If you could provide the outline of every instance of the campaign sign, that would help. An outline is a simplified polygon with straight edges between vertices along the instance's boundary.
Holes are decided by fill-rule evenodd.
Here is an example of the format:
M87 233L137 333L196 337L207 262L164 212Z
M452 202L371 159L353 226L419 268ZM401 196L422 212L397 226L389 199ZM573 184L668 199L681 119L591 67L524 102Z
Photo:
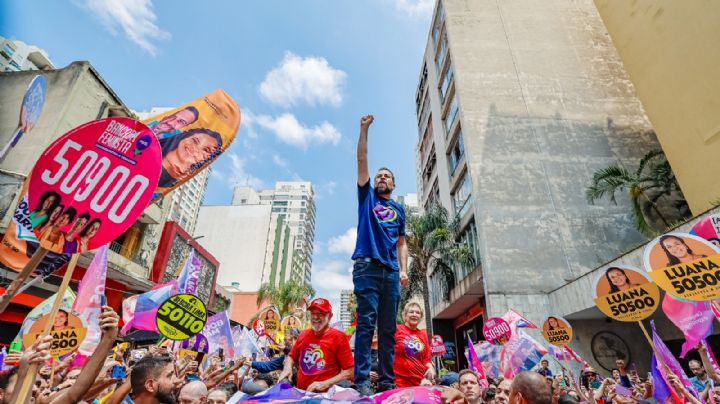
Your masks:
M572 334L573 334L571 325L564 319L560 317L551 317L553 316L547 318L542 327L542 333L547 342L555 346L561 347L569 344L572 339Z
M262 337L267 335L267 332L263 321L259 319L256 319L252 324L252 328L255 333L258 337Z
M483 325L483 334L486 340L491 343L497 345L504 345L510 338L512 334L510 326L504 319L497 317L492 317L487 319Z
M712 300L720 298L720 249L710 242L700 237L684 233L668 233L655 239L646 246L644 252L644 265L650 276L657 284L661 288L670 294L681 299L700 301Z
M285 333L290 330L295 330L299 331L303 329L303 324L299 317L293 315L289 315L282 319L281 325L281 329L283 333Z
M199 333L203 328L207 319L207 310L204 304L198 297L188 294L178 294L172 296L163 302L159 307L157 313L156 322L159 332L168 339L176 341L185 340Z
M51 273L68 261L70 255L95 249L116 239L134 223L148 205L160 175L160 147L154 135L147 127L133 119L115 117L88 122L73 129L56 140L42 153L30 174L0 247L0 263L20 272L40 246L50 251L37 269L37 273L45 275Z
M716 214L712 214L698 221L691 230L690 234L696 235L711 242L716 246L720 247L720 215Z
M86 335L87 330L79 317L63 310L59 310L53 321L53 325L50 333L52 340L50 351L51 356L55 358L65 355L78 349ZM51 321L49 315L45 315L33 324L28 331L23 337L23 345L27 347L31 346L42 332L48 321Z
M39 158L33 169L28 192L30 203L37 201L36 209L43 209L49 198L54 197L53 208L58 204L65 205L65 211L40 239L41 245L55 246L56 242L66 243L69 237L78 244L84 244L89 251L113 241L135 222L149 203L160 175L160 148L152 132L144 125L130 118L108 118L90 122L74 129L54 142ZM99 223L90 229L91 235L81 242L80 232L92 223ZM68 220L65 214L71 208L75 208L74 220ZM73 226L84 217L84 227Z
M439 335L433 335L431 339L431 352L433 356L442 356L446 354L446 348L444 344L444 342L441 336Z
M643 320L652 315L658 308L660 301L660 293L658 288L647 275L637 268L622 264L607 267L597 276L593 297L597 306L605 315L619 321L632 322Z
M44 105L46 90L46 81L43 75L37 75L30 83L23 98L20 115L19 126L22 133L29 133L38 121ZM13 141L12 146L15 146L20 136L19 136Z

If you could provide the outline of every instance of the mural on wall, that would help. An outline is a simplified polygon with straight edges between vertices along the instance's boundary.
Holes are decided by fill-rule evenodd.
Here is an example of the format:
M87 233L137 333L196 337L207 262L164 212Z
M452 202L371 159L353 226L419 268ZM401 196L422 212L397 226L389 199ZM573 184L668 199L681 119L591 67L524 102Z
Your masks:
M175 233L167 262L165 268L163 278L160 283L164 283L169 281L178 274L182 269L189 254L191 246L187 242L180 234ZM201 254L197 254L202 264L200 272L197 292L202 301L207 305L209 305L210 296L214 288L213 284L217 267Z

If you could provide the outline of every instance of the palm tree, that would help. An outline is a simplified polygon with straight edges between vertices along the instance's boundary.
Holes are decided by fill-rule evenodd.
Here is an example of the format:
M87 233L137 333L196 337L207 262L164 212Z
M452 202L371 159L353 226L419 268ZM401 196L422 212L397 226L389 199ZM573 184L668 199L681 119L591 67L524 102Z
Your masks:
M675 201L674 206L678 213L676 218L686 218L690 213L669 163L661 150L653 150L644 155L634 173L619 165L612 165L594 172L592 183L586 190L586 197L590 205L607 195L612 203L617 204L615 192L627 190L633 205L636 228L645 235L652 237L670 227L670 222L662 212L657 204L662 197L677 194L680 198ZM657 229L650 224L652 218L651 211L663 222L665 228Z
M468 246L457 242L459 231L459 219L450 220L447 210L441 204L434 202L427 211L420 215L410 214L407 219L407 243L409 255L411 261L409 271L409 285L403 290L401 298L401 306L414 295L421 294L424 299L426 328L430 339L432 335L432 320L430 310L428 275L438 271L443 275L446 286L443 298L449 300L450 292L456 283L454 267L458 265L464 265L475 266L475 261L472 252Z
M259 306L266 300L277 307L283 317L294 312L295 307L299 306L303 300L312 298L315 294L315 291L310 284L302 284L295 281L286 281L278 287L270 283L263 283L257 293L257 305Z

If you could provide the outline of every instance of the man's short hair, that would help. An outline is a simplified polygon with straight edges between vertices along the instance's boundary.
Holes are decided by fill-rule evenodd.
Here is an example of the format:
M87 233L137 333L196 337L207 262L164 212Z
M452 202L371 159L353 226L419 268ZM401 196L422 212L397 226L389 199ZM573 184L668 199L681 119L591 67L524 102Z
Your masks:
M131 376L131 395L135 396L141 393L145 389L144 384L147 379L157 378L162 371L168 364L172 363L172 357L168 356L145 356L132 367Z
M467 374L469 374L473 376L479 384L480 383L479 376L473 371L469 369L464 369L459 372L458 381L459 382L462 377Z
M389 172L391 176L391 180L392 179L394 183L395 181L394 173L388 168L386 167L380 167L377 172L379 173L379 172L384 170Z
M688 362L688 366L692 365L693 363L700 367L703 367L702 363L700 361L693 359Z
M511 386L511 394L518 391L529 404L549 404L551 401L551 394L550 387L543 376L535 372L525 371L518 374L513 380Z
M1 373L0 374L0 389L6 390L8 386L11 378L18 372L18 367L14 367L9 370Z
M197 108L193 106L189 106L183 109L186 110L187 110L193 113L195 118L193 119L196 120L199 118L199 112Z
M273 386L276 382L274 377L267 373L262 375L262 373L257 375L254 379L256 380L260 380L264 381L267 385L269 387Z

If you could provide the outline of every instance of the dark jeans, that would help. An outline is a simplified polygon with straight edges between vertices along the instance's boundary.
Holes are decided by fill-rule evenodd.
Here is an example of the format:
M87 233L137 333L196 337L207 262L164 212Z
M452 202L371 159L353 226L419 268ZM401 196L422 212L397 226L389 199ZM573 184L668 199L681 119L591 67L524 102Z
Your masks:
M378 324L378 386L389 386L393 384L395 378L393 368L395 343L396 319L400 295L399 273L375 260L369 261L362 258L355 261L353 268L353 274L354 292L356 296L358 317L355 340L355 381L357 385L369 384L369 373L371 369L371 344L376 323Z

